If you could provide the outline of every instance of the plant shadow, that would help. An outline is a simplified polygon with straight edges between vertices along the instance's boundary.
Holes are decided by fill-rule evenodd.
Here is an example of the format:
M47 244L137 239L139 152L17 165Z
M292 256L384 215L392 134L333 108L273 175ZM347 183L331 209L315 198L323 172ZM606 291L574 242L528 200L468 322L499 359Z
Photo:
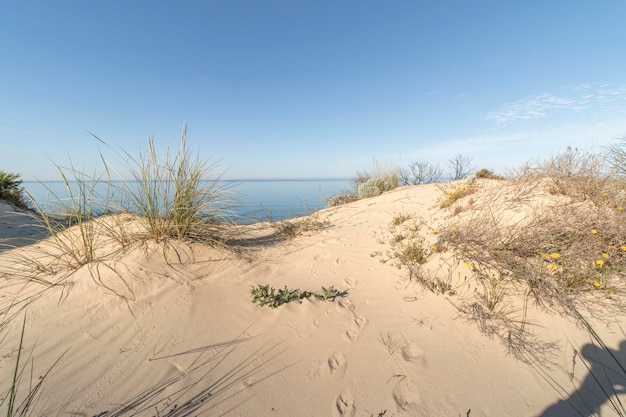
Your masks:
M606 404L619 415L623 415L625 408L618 395L626 393L626 373L624 369L626 362L626 340L621 342L617 350L600 347L592 343L586 344L578 354L587 368L587 375L580 383L577 390L572 393L566 398L546 408L538 417L569 417L574 416L587 417L599 415L600 407Z
M279 348L282 342L263 345L239 361L233 366L229 363L238 346L251 339L236 339L234 340L152 358L149 361L165 360L169 358L196 355L191 364L177 375L168 378L140 392L115 408L95 414L74 414L86 417L119 417L123 416L180 417L216 412L222 414L230 412L251 399L255 394L248 389L263 382L294 364L271 369L271 363L283 353ZM242 396L228 410L216 409L238 396Z

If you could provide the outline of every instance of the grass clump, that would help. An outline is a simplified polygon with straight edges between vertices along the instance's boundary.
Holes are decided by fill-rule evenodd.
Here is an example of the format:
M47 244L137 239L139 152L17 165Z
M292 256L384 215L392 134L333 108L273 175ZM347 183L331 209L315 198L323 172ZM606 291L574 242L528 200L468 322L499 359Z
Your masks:
M284 289L277 290L267 285L259 285L251 288L252 301L262 306L268 306L271 308L276 308L284 304L295 301L301 303L303 299L307 299L312 297L318 300L333 300L340 294L332 285L328 288L322 287L322 290L318 292L302 291L298 289L288 289L285 285Z
M496 174L491 170L484 168L479 170L474 174L475 178L482 179L490 179L503 180L504 178L505 177Z
M330 223L328 219L321 220L317 214L312 215L293 219L282 220L277 222L273 221L270 223L276 234L283 239L291 240L307 232L313 232L320 231Z
M211 164L195 155L186 146L186 126L183 126L180 142L176 153L173 157L168 144L163 159L158 156L153 139L148 139L148 151L139 153L139 159L132 159L136 165L132 173L137 185L125 182L124 193L133 211L145 220L148 236L155 241L162 241L170 238L191 240L219 244L225 240L225 234L234 229L228 227L229 207L230 200L226 192L219 184L220 175L215 175L215 164Z

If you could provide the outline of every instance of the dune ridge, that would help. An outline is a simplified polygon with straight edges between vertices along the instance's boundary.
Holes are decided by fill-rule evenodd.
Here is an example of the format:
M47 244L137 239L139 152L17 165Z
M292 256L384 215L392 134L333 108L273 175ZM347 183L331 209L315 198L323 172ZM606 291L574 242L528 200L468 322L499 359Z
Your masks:
M473 222L485 207L480 200L502 198L498 220L509 226L523 226L525 215L561 199L538 187L520 203L503 205L511 195L508 181L476 180L476 192L459 200L460 212L441 205L451 187L467 185L463 182L400 187L387 193L311 214L320 225L318 230L305 231L290 239L278 239L269 224L249 225L245 256L226 249L173 240L167 247L144 241L124 253L46 278L55 285L11 280L16 260L35 254L48 244L46 240L0 252L4 319L0 392L6 392L20 334L20 318L26 315L24 345L33 361L28 363L36 378L59 360L45 379L32 415L117 416L184 416L207 415L250 416L566 416L587 405L607 412L606 401L593 406L593 393L581 392L589 373L582 365L571 365L591 340L587 331L568 317L529 307L526 318L532 339L555 345L552 368L537 359L529 364L513 356L506 346L506 335L488 334L461 309L461 301L478 291L469 262L456 258L444 245L447 235ZM427 291L412 275L412 271L392 256L394 233L410 233L410 224L429 256L419 270L431 277L441 273L442 291ZM253 304L249 289L259 284L312 291L333 285L341 294L329 301L307 299L271 309ZM608 346L624 360L623 333L619 326L597 326ZM27 226L1 229L19 239ZM10 219L14 210L2 204L2 218ZM623 317L614 317L613 323L623 323Z

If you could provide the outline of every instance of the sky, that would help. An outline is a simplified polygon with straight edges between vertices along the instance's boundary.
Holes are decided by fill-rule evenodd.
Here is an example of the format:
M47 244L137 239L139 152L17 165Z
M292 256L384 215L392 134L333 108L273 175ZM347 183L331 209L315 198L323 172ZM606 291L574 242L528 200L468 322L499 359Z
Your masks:
M487 168L501 174L528 161L557 154L569 146L585 150L600 150L626 135L626 8L624 0L454 1L286 0L70 1L0 0L0 170L19 173L25 181L59 179L58 167L72 166L86 172L98 170L101 155L124 177L124 154L137 155L151 137L162 152L168 144L176 150L184 123L187 127L187 145L203 159L214 163L225 178L347 178L376 164L405 167L416 161L428 161L446 168L448 160L458 154L471 158L476 169Z

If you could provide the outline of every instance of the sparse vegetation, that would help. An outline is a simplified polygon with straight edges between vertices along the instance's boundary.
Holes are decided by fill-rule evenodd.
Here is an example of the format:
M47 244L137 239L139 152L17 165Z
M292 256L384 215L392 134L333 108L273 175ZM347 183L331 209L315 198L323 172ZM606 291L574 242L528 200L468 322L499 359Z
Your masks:
M320 220L318 213L311 215L293 219L289 219L278 221L272 221L271 226L279 237L285 239L290 240L307 232L314 231L318 231L329 225L328 219Z

